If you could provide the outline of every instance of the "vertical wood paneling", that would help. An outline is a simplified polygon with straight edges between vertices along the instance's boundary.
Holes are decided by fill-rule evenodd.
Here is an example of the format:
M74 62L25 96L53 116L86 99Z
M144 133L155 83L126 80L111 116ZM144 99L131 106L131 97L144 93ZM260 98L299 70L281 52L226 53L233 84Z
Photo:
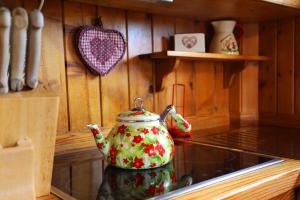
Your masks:
M95 123L100 123L100 94L99 77L91 75L90 73L82 63L79 58L75 49L74 41L74 37L76 33L78 27L84 24L91 24L93 19L95 19L96 15L96 7L90 5L77 3L74 2L64 1L65 33L65 46L67 70L68 82L68 94L70 129L72 131L86 130L85 125L92 122Z
M294 77L295 79L295 111L296 115L300 115L300 18L298 17L295 22L295 67L294 71L295 75Z
M241 72L242 80L242 113L248 115L258 115L258 72L259 66L255 63L253 63L249 62L251 63L246 63L246 65L245 69ZM248 55L258 55L259 41L258 32L259 34L259 27L257 23L248 23L243 25L244 30L245 32L243 40L242 50L243 54Z
M229 110L233 118L234 117L240 114L241 110L241 101L242 103L241 95L242 91L241 90L241 73L238 73L232 76L235 76L231 78L232 74L231 69L226 67L229 65L225 65L226 75L226 83L229 84L230 80L230 78L232 82L229 89Z
M260 104L259 108L260 112L267 113L276 113L277 109L277 22L265 22L260 24L259 33L259 44L260 50L259 48L260 55L265 55L269 57L269 60L265 61L260 64L259 73L259 104Z
M135 97L143 97L145 101L144 106L149 110L160 112L172 101L172 87L174 83L183 83L186 87L185 115L192 117L196 121L196 117L203 117L207 120L211 116L215 114L222 114L228 112L228 91L224 86L224 76L223 65L210 62L202 62L182 61L177 71L170 74L164 79L162 91L153 93L153 81L155 74L152 60L137 58L140 54L171 49L172 45L171 36L177 33L205 32L205 24L188 19L155 15L154 16L144 13L104 7L99 7L89 4L79 3L66 0L46 1L43 9L46 19L46 24L43 34L42 60L39 75L39 79L41 87L54 92L60 96L60 110L58 124L58 133L77 132L87 132L85 125L89 123L100 123L104 126L111 127L115 122L115 115L133 106L132 102ZM93 25L97 16L101 16L105 29L116 29L123 33L128 43L127 51L123 59L110 74L104 77L100 77L92 74L81 61L78 55L74 41L76 32L81 25ZM38 0L18 0L12 1L4 0L5 5L11 8L23 5L29 10L36 8L39 2Z
M214 63L210 62L195 62L195 77L196 75L195 82L195 87L196 95L195 99L196 103L196 110L197 116L205 116L213 114L214 110L214 106L215 84L215 76ZM207 34L206 33L205 23L203 22L197 22L195 26L195 31Z
M100 124L101 120L100 109L101 102L100 93L100 80L99 76L96 76L90 72L91 71L87 69L85 65L84 65L86 73L86 84L88 108L88 123L96 123ZM82 7L82 13L83 25L93 25L97 16L97 7L92 5L87 4L83 4ZM82 123L77 127L80 129L86 129L86 123Z
M151 17L144 13L137 12L131 11L127 11L128 37L128 52L129 74L130 96L130 104L132 108L134 98L138 97L142 97L144 100L144 106L149 110L154 110L154 99L153 94L150 90L150 87L152 87L153 78L152 71L152 60L143 59L143 60L138 57L138 55L152 52L152 40L151 21Z
M129 96L128 79L127 56L126 52L122 60L107 76L101 78L101 92L102 112L105 115L102 117L103 123L102 125L107 127L115 125L115 119L116 115L120 113L129 109ZM98 7L98 16L101 16L102 21L105 29L114 29L120 31L126 39L126 18L124 10L101 7Z
M173 17L159 16L153 16L153 52L157 52L165 50L171 49L170 45L172 42L170 37L174 35L175 27L175 21ZM156 93L155 100L156 98L156 112L162 112L165 108L165 106L171 104L172 102L172 93L173 85L175 82L175 72L171 72L163 81L162 86L162 90ZM160 70L158 67L156 70Z
M300 116L300 86L299 88L300 80L299 60L300 46L300 39L299 34L300 26L300 22L298 18L289 18L285 19L262 23L260 24L260 54L264 54L270 58L268 62L262 63L260 70L260 118L261 124L274 125L286 127L292 127L299 128Z
M60 0L53 0L51 1L46 1L43 8L43 12L45 19L45 23L46 25L43 30L42 50L41 61L39 69L39 88L43 88L55 92L60 98L60 108L59 113L58 128L59 132L68 132L68 121L67 98L66 86L65 67L63 39L63 32L62 28L63 20L62 9L62 5ZM28 11L28 15L32 10L37 9L40 1L36 0L23 0L9 1L5 0L2 4L13 10L18 6L23 6ZM63 52L61 53L55 53L57 52Z
M225 87L224 80L224 68L222 63L215 63L215 94L214 96L215 108L214 108L217 113L221 114L225 114L229 112L229 93L228 88Z
M23 0L13 0L15 1L9 0L3 0L0 2L0 6L4 6L10 9L11 10L12 10L17 7L19 6L23 6L24 2Z
M177 68L176 73L176 83L184 84L185 86L185 115L188 116L192 116L196 115L195 88L195 69L194 64L193 62L185 61L181 61L180 66ZM195 30L195 25L193 21L191 20L176 18L175 33L193 33ZM177 101L180 106L183 103L179 101L183 98L181 97L177 97L176 101Z
M278 69L278 77L277 81L278 85L278 96L277 94L278 102L278 113L285 114L293 114L294 112L294 54L294 20L290 20L282 20L278 21L278 39L277 37L278 43L277 53Z

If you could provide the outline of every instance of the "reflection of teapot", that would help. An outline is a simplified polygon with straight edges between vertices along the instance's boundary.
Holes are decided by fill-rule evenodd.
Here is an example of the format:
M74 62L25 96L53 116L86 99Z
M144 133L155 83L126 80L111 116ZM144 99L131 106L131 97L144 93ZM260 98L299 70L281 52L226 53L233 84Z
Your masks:
M169 105L160 116L145 110L142 106L142 98L135 98L135 108L126 112L119 114L116 119L117 123L111 131L107 138L104 137L97 125L88 125L94 135L98 149L106 156L108 163L119 168L132 169L148 169L163 166L172 160L174 153L174 142L169 134L165 123L165 119L170 113L179 128L182 132L189 132L191 129L191 125L180 115L176 113L174 106ZM139 101L141 106L136 106L137 101Z
M142 170L127 170L115 168L109 166L105 171L104 179L99 189L97 200L110 199L142 199L149 198L160 195L164 194L173 190L178 189L182 187L187 186L192 184L192 177L188 176L183 176L180 181L177 182L172 162L167 165L159 168L154 169Z

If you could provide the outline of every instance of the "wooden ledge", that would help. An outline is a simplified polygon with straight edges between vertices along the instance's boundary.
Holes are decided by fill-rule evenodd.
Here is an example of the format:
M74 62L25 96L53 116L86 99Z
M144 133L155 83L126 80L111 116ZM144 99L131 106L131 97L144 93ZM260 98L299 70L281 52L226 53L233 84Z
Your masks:
M203 199L270 199L278 196L288 192L294 189L299 186L300 161L285 159L285 162L284 162L265 168L240 176L233 178L227 180L189 193L171 199L199 199L200 196L202 200Z
M215 53L204 53L194 52L174 51L163 51L161 52L155 52L153 53L140 55L140 57L145 58L157 59L161 59L176 58L184 60L192 60L197 61L201 60L206 61L223 61L221 62L228 61L264 61L268 60L268 57L264 56L250 55L231 55Z
M173 51L167 50L169 51L156 52L147 54L143 54L138 57L145 59L150 59L154 60L156 77L155 80L155 89L157 93L162 90L163 81L166 76L171 73L175 71L180 65L181 61L192 61L199 62L203 61L208 62L206 61L213 62L223 62L229 73L230 77L225 85L227 87L231 85L236 75L240 72L250 63L256 65L261 61L265 61L269 58L265 56L251 55L231 55L215 53L207 53L191 52L177 51Z

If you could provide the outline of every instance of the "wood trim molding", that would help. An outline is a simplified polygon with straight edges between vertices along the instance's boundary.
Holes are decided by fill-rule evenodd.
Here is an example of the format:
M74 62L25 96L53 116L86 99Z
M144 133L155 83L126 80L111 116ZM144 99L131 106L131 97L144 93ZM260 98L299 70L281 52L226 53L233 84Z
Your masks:
M95 145L94 139L91 133L87 131L88 132L76 132L65 134L58 135L56 141L55 153L58 154L64 153L66 152L79 150L85 148L94 147ZM104 128L103 130L104 132L104 134L106 137L111 129L112 128Z
M289 114L283 114L265 113L261 113L259 117L259 123L262 125L271 125L284 127L293 128L300 128L300 116L293 115Z
M234 113L230 113L230 123L235 125L237 124L242 126L245 125L258 125L259 123L259 114L257 113L240 113L232 112Z
M300 161L288 160L288 159L283 162L266 168L258 170L252 173L248 174L244 176L239 176L216 184L206 187L202 189L193 191L189 193L172 199L199 199L199 197L206 199L270 199L276 197L285 193L299 186Z

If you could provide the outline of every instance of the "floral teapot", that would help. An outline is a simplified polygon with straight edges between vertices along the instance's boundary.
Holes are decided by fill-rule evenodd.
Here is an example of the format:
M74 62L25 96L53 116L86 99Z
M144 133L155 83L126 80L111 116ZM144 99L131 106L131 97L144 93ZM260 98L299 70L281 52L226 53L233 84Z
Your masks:
M135 107L131 110L119 114L116 119L116 124L112 129L106 139L100 128L94 124L88 125L88 127L93 133L97 147L106 157L107 163L117 167L127 169L146 169L159 167L168 164L173 158L175 149L174 146L174 142L167 129L165 121L168 114L171 115L179 129L183 132L189 132L191 129L191 125L180 115L176 113L174 106L169 105L160 116L143 109L143 101L141 98L137 98L133 101Z

